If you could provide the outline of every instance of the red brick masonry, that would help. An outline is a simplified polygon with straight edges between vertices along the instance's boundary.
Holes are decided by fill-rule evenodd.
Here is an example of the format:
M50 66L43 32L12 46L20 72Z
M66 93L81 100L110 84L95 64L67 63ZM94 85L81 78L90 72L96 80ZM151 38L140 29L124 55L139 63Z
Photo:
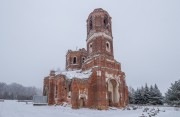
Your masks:
M50 71L50 75L44 78L43 95L48 96L48 104L51 105L57 104L61 104L65 102L72 104L72 108L76 108L75 109L84 107L100 109L107 109L112 106L117 107L123 107L127 105L128 99L128 88L125 81L125 73L121 71L121 64L114 59L113 46L113 40L111 26L112 28L111 18L107 12L100 8L94 10L89 16L87 20L87 40L86 38L87 46L87 51L83 48L76 51L68 50L66 57L66 71L56 75L54 70Z

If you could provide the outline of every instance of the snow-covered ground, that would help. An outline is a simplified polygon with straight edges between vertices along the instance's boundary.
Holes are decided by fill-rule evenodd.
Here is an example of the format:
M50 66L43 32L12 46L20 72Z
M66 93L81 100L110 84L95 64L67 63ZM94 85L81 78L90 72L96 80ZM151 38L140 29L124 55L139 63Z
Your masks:
M142 114L147 115L147 112L143 112L143 111L145 107L139 107L142 109L132 110L125 110L121 109L111 110L103 110L103 111L88 109L86 108L75 110L70 107L56 106L33 106L32 103L30 103L26 104L25 102L21 102L5 100L5 102L0 102L0 117L140 117ZM176 110L172 107L158 107L160 110L160 112L154 117L180 117L180 109ZM154 107L149 106L148 108L150 108L149 111L153 108L157 110L157 107ZM164 110L165 110L165 112L161 112Z

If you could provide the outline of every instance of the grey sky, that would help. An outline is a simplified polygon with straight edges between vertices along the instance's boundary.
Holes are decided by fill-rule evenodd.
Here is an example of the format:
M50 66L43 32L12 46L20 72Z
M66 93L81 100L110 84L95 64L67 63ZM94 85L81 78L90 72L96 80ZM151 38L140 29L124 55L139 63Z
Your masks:
M86 47L86 20L90 12L91 12L96 8L102 8L108 12L112 18L112 26L114 41L114 49L115 57L122 65L122 69L126 74L126 79L128 86L136 87L146 84L144 83L152 84L157 83L160 89L164 93L170 86L170 84L176 80L180 79L180 0L97 0L50 0L0 0L0 82L10 83L15 82L20 83L26 86L34 86L42 88L43 81L43 77L49 74L49 69L58 69L56 68L64 69L65 63L65 55L68 49L73 49Z

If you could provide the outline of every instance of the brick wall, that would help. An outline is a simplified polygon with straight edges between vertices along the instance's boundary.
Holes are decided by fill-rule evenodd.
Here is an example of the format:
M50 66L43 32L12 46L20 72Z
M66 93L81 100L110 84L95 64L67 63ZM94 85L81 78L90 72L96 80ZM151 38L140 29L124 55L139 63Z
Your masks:
M72 108L77 109L83 107L93 108L100 109L108 109L109 106L122 107L126 106L128 102L128 88L125 81L125 73L121 69L121 64L114 59L113 45L112 28L111 18L107 12L100 8L101 9L95 9L89 16L87 20L87 52L84 48L75 51L69 50L66 55L66 70L80 70L85 71L91 69L92 73L90 77L85 79L81 79L75 78L69 79L64 75L61 74L55 75L55 71L51 71L49 76L44 78L43 94L48 96L48 105L57 104L61 104L65 102L72 104Z

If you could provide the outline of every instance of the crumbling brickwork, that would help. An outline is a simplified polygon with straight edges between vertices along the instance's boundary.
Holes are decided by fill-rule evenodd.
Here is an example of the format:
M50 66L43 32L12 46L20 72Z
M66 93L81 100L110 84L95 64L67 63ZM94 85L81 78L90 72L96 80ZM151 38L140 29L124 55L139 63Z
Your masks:
M87 45L87 52L84 48L75 51L69 50L66 55L66 71L62 72L59 74L55 74L55 71L51 71L49 76L45 77L44 80L43 95L48 96L48 105L57 104L61 104L66 102L72 105L72 108L76 109L84 107L100 109L107 109L112 106L117 107L123 107L127 105L128 101L128 88L126 84L125 77L125 73L121 69L121 64L114 59L113 45L112 26L111 18L107 12L100 8L95 10L88 16L87 23L87 37L86 41Z
M80 49L77 51L68 50L67 54L66 55L66 70L77 70L82 68L82 65L87 57L87 51L83 48L84 49Z

